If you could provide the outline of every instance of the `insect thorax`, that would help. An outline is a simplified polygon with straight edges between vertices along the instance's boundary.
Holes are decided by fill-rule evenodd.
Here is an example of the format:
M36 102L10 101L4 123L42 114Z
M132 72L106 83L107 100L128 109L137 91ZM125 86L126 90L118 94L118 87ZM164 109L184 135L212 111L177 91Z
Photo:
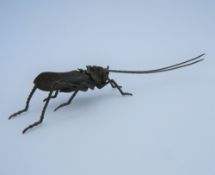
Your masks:
M86 66L87 68L86 73L90 75L90 76L94 81L96 85L98 88L102 86L107 83L107 82L109 78L108 76L109 74L108 68L104 68L99 66Z

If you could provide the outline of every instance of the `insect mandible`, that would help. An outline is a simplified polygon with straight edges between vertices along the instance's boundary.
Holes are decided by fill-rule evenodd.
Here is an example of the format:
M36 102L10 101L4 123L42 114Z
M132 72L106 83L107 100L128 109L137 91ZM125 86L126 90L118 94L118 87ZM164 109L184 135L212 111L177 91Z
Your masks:
M36 89L40 89L40 90L49 92L47 98L43 99L45 103L40 116L40 119L27 127L23 130L23 134L28 130L42 123L44 118L45 112L49 103L50 99L56 98L59 92L69 93L71 92L73 93L67 102L63 103L56 107L54 111L55 111L65 106L70 104L79 91L86 91L91 88L92 90L96 87L100 89L109 84L114 88L118 89L122 96L129 95L133 94L123 91L121 86L119 86L115 80L109 78L109 73L117 73L140 74L144 74L159 73L173 70L192 65L204 60L202 56L206 55L204 54L199 55L199 56L173 65L157 69L142 71L118 70L112 70L108 68L110 67L105 68L98 66L86 66L86 69L80 69L67 72L42 72L35 78L34 82L34 86L29 95L26 102L25 108L9 116L9 120L10 119L28 110L30 101Z

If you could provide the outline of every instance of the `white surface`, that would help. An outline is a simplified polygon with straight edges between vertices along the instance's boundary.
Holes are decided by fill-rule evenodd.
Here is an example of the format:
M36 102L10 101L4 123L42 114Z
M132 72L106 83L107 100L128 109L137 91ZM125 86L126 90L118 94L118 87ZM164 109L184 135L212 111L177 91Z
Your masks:
M200 1L86 1L0 1L0 77L1 81L0 152L0 175L43 175L48 174L57 175L61 174L92 175L146 174L151 175L215 175L215 128L214 91L215 87L214 78L214 46L215 36L214 13L215 3L209 0ZM133 93L133 97L122 97L119 92L108 86L101 90L90 91L78 94L71 105L53 113L55 107L69 98L71 94L60 94L58 99L52 100L47 110L43 124L22 135L20 131L39 118L43 105L42 99L46 97L47 93L37 91L33 97L29 111L10 121L6 119L9 115L24 107L26 99L33 85L32 82L36 75L43 71L66 71L91 65L109 66L113 69L150 69L170 65L193 57L204 52L207 54L205 61L194 66L171 72L153 75L134 75L110 74L122 86L124 90Z

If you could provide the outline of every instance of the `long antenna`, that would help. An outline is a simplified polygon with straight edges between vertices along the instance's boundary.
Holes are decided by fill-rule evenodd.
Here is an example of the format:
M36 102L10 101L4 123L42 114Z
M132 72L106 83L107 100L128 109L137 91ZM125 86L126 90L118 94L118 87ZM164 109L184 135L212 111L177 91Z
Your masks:
M125 70L109 70L109 72L116 73L121 73L136 74L140 74L157 73L169 71L176 69L177 69L188 66L195 64L204 60L203 58L200 58L206 54L202 54L196 57L179 63L165 67L157 69L142 71Z

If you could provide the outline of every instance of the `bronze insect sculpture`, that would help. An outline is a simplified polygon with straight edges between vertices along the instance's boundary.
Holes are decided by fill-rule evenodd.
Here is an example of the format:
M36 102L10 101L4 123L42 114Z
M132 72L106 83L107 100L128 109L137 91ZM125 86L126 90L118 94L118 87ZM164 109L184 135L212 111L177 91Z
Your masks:
M42 123L48 104L51 98L56 98L59 92L63 92L68 93L73 92L73 93L67 102L63 103L57 107L53 110L55 111L62 107L70 104L79 91L87 91L89 88L93 90L96 86L99 90L100 89L109 84L114 88L117 88L122 95L133 95L130 93L122 91L122 87L117 84L115 80L109 78L109 73L117 73L140 74L144 74L159 73L173 70L192 65L204 60L202 57L206 54L201 54L201 55L183 62L166 67L161 68L152 70L142 71L115 70L108 69L110 67L105 68L98 66L86 66L86 69L80 69L67 72L45 72L41 73L35 78L34 82L34 86L27 99L26 103L25 108L11 115L9 118L10 119L28 110L30 101L36 89L40 89L40 90L49 92L48 96L44 100L45 103L39 120L25 128L22 133L24 134L26 131Z

